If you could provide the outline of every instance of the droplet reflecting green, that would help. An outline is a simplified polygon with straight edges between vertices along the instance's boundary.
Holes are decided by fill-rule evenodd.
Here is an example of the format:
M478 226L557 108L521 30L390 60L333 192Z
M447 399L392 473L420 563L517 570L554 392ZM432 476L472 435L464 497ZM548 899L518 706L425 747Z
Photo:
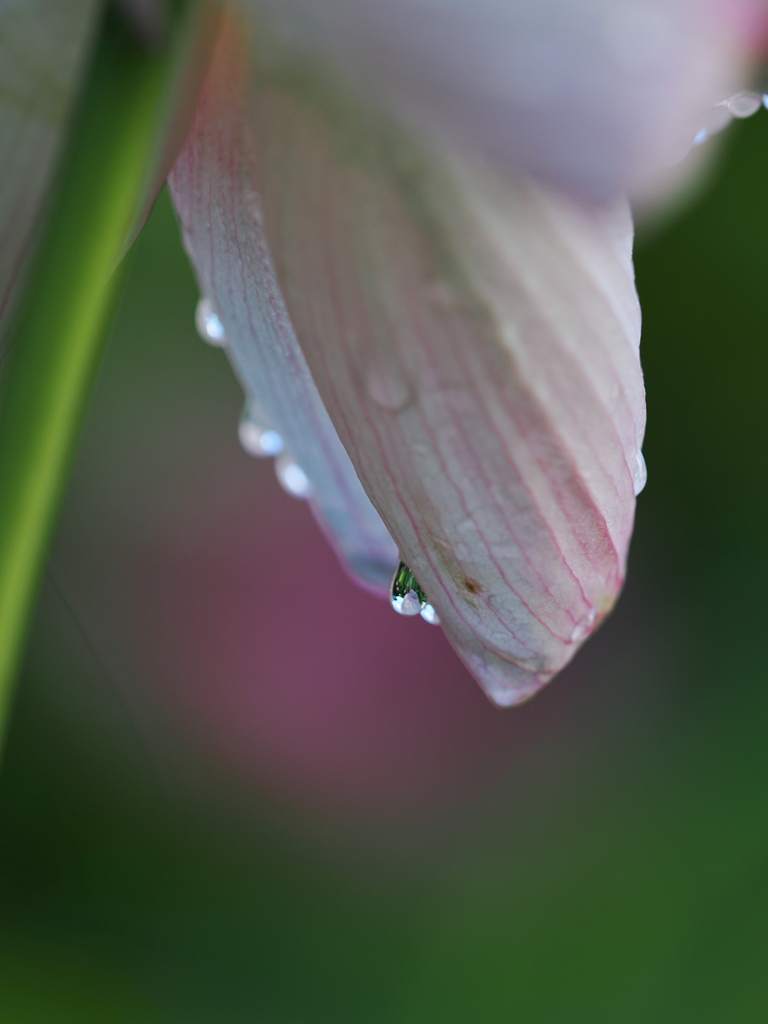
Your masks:
M391 603L394 610L400 614L408 616L415 616L421 614L422 610L428 606L428 600L423 590L409 567L401 561L394 575L391 590Z

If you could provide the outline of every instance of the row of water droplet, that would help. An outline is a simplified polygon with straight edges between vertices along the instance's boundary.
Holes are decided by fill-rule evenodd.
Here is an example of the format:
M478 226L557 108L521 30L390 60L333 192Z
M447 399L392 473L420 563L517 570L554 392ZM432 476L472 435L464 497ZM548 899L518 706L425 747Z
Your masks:
M282 437L278 431L266 424L264 416L259 413L249 403L239 425L238 436L243 449L252 456L261 458L274 457L277 480L285 491L296 498L307 499L312 495L312 486L304 471L287 451ZM426 622L436 625L440 622L438 615L406 565L401 562L394 576L390 591L390 602L393 609L400 614L408 617L419 616ZM226 334L222 322L211 301L205 296L198 301L195 317L196 327L202 339L212 346L225 348L227 344Z
M248 405L239 425L238 434L241 445L248 454L260 458L275 458L275 470L278 481L287 494L300 499L308 499L312 493L312 486L305 472L286 450L283 438L274 428L265 424L265 418ZM401 562L396 570L390 590L391 605L398 614L409 617L419 616L430 624L440 624L439 616L406 564ZM227 343L224 327L211 301L203 296L198 302L195 318L197 329L202 339L213 346L224 348ZM642 452L638 452L633 473L634 490L636 495L645 487L647 472ZM573 642L583 637L574 635L569 639ZM591 627L594 618L588 623L587 633Z
M306 499L311 496L312 486L305 472L286 450L284 441L280 433L266 423L264 417L249 403L239 425L238 434L241 445L248 454L260 458L275 458L275 470L278 481L286 492L297 498ZM212 346L225 348L227 344L226 334L222 322L211 301L203 296L198 303L195 318L197 329L202 339Z
M768 108L768 95L752 91L745 90L739 92L715 105L705 125L697 132L692 141L693 146L701 145L714 135L719 133L735 119L744 119L752 116L762 107Z

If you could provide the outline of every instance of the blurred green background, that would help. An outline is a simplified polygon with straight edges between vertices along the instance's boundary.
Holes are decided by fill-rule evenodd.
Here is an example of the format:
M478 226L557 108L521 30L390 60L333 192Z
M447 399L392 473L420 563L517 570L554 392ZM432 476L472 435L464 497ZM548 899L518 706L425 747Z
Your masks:
M304 508L278 491L270 467L240 453L235 434L242 396L223 356L196 340L192 323L196 291L165 195L137 244L44 586L0 778L0 1020L12 1024L76 1022L506 1024L768 1021L768 474L768 350L766 326L768 114L732 127L713 184L676 219L638 244L637 275L644 311L643 357L649 398L648 487L640 498L628 587L613 617L567 671L531 703L509 713L490 709L434 629L402 620L345 581Z

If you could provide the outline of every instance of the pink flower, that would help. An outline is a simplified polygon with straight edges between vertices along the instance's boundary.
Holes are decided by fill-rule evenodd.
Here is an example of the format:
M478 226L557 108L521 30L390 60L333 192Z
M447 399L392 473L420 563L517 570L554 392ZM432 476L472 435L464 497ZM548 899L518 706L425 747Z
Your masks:
M405 609L437 616L458 653L494 701L505 706L527 698L557 672L609 612L623 583L637 493L643 486L644 393L638 354L640 319L631 259L632 223L624 192L647 195L663 180L717 103L742 83L743 61L761 32L761 7L715 0L247 0L227 6L191 131L169 183L206 303L207 326L225 346L249 398L243 434L253 450L278 451L282 479L309 499L321 526L355 577L386 593L399 556L419 581L405 588ZM0 15L0 29L16 14L15 31L35 36L32 22L9 4ZM79 0L83 23L70 34L78 48L94 5ZM2 100L0 131L10 141L9 100ZM52 0L25 0L27 8L56 8ZM14 231L14 258L23 250L21 229ZM31 138L25 149L30 161L41 148Z

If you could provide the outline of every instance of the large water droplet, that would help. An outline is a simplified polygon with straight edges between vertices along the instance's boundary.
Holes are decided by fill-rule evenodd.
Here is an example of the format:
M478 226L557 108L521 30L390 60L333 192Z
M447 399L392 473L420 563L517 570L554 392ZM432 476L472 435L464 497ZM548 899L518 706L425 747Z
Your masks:
M589 635L593 628L597 617L597 610L593 607L588 612L573 628L569 637L569 643L578 643L584 640Z
M433 625L440 625L440 619L432 604L427 604L421 609L420 614L423 620Z
M636 463L633 472L633 478L634 492L636 496L640 494L646 485L648 476L646 463L642 451L638 451L636 455Z
M305 499L311 496L312 490L310 481L299 465L287 454L282 454L276 459L275 467L277 478L280 484L286 492L295 497Z
M399 606L395 609L402 615L411 617L419 615L421 611L421 602L418 595L415 590L409 590L404 597L399 599Z
M213 346L222 347L226 345L226 337L223 325L209 298L204 297L199 300L196 308L195 321L198 332L202 339Z
M391 590L391 603L394 610L400 614L407 616L418 616L429 605L425 594L409 567L401 561L394 575Z
M762 96L756 92L748 91L740 91L725 101L725 105L729 113L734 117L739 119L750 117L758 111L762 103Z
M758 110L764 99L760 94L744 91L716 104L711 108L705 124L693 137L692 146L699 146L729 126L734 118L745 118L750 116Z
M284 451L284 443L280 434L272 428L266 427L247 417L241 420L238 429L239 440L244 450L249 454L255 457L276 457Z

